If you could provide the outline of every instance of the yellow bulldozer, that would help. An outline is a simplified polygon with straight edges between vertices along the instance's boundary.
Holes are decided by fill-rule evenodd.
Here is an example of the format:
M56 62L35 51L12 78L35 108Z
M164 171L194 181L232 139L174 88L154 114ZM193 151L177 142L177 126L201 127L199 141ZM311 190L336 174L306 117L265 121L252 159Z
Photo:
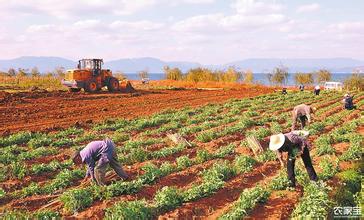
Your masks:
M78 92L82 89L87 92L93 93L99 91L106 86L109 91L112 92L122 91L123 92L133 92L134 90L129 80L122 80L120 83L117 78L113 77L111 69L102 69L103 61L102 59L82 59L78 61L77 69L67 70L65 77L61 82L64 86L68 87L70 92Z

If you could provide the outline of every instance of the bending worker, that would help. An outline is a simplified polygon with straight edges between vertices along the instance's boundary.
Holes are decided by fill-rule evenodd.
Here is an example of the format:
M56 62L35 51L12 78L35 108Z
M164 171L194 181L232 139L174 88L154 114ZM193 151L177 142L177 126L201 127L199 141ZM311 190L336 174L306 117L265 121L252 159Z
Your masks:
M311 121L311 117L310 114L314 112L315 108L311 108L310 106L304 104L300 104L300 105L295 106L292 113L292 130L295 130L297 120L298 121L301 123L301 129L303 129L306 125L306 120L308 126Z
M351 110L354 108L353 100L353 96L349 95L351 94L346 94L345 93L344 98L342 101L344 104L344 109Z
M290 132L290 133L283 134L281 133L277 135L272 135L270 138L269 149L275 151L280 162L283 168L283 161L282 157L283 152L288 152L287 169L288 178L290 182L290 187L295 187L295 174L294 169L296 157L301 156L302 159L310 179L313 181L317 181L317 175L312 164L310 156L307 142L304 138Z
M75 152L72 159L75 164L80 164L84 163L88 166L86 175L83 181L86 181L89 177L99 185L104 185L106 170L108 163L120 177L125 180L129 177L124 171L118 162L117 157L115 146L111 140L107 138L107 139L100 141L94 141L89 143L85 148L80 151Z

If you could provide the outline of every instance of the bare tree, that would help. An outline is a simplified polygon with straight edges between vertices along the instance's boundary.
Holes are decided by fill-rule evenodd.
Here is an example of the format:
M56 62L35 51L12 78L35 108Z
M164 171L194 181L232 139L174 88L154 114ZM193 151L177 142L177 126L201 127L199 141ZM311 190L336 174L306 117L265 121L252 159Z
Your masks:
M37 67L33 67L31 70L31 75L32 77L36 77L40 76L40 73Z
M14 68L9 68L8 72L8 76L15 76L16 74L16 72Z
M248 71L245 71L243 75L244 75L243 79L244 83L252 84L251 83L253 82L254 78L253 72L250 70L246 70Z
M55 75L59 77L60 78L64 78L65 76L65 68L63 67L56 67L54 71Z
M296 84L299 84L306 85L314 83L313 74L311 73L298 73L300 72L296 73L294 77Z
M275 67L272 72L273 73L268 74L268 79L271 83L276 84L281 84L279 85L285 84L287 83L288 77L288 68L287 68L283 66L278 66L280 67Z
M327 81L330 81L332 77L332 76L331 72L325 69L321 69L316 72L317 80L318 83L323 83Z

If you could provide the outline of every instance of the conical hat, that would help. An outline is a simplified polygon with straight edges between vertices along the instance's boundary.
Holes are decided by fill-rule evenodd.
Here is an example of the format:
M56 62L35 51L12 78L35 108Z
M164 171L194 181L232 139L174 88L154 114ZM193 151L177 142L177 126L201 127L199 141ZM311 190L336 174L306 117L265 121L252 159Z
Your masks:
M274 151L277 150L282 147L285 141L285 137L283 133L279 133L281 134L273 135L270 137L269 149Z

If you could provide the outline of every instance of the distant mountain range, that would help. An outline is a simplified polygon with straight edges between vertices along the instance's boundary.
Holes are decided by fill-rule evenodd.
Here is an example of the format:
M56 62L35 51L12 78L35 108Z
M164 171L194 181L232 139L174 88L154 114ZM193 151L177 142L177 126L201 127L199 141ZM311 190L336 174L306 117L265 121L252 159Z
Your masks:
M125 73L135 73L146 69L150 73L163 73L163 66L178 67L184 72L185 72L192 68L201 67L206 67L214 69L224 69L231 66L243 70L249 69L256 73L268 73L275 67L282 65L288 68L289 72L312 72L322 68L330 70L331 72L346 73L351 73L353 70L358 69L364 72L364 61L347 58L310 59L271 59L267 58L247 59L224 64L222 65L204 65L194 62L168 62L155 58L146 57L142 58L121 59L110 61L105 61L104 68L110 69L113 71L121 71ZM7 60L0 60L0 71L6 71L10 68L16 69L21 68L30 70L31 68L36 67L43 73L54 70L57 67L63 67L67 69L76 68L77 62L59 57L45 57L26 56Z

